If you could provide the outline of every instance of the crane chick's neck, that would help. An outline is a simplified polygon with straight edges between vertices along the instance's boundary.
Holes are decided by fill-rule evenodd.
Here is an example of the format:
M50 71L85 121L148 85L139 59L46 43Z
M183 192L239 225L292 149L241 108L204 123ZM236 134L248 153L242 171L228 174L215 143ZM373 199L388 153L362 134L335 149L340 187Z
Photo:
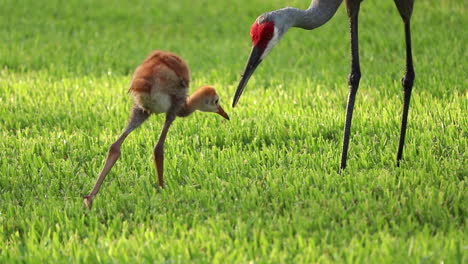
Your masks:
M182 117L186 117L188 116L197 110L196 103L192 96L190 97L188 97L182 108L177 115L177 116Z

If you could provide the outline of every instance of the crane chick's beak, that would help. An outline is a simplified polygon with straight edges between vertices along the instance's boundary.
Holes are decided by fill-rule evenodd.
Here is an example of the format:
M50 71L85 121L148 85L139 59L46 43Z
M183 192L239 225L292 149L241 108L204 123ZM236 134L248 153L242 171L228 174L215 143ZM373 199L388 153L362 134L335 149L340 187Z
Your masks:
M215 112L218 114L225 118L225 119L230 120L230 119L228 115L221 106L218 105L218 112Z
M262 60L262 55L265 49L261 49L258 45L253 46L253 47L248 60L247 64L245 68L238 86L233 100L232 107L235 107L248 81L255 70Z

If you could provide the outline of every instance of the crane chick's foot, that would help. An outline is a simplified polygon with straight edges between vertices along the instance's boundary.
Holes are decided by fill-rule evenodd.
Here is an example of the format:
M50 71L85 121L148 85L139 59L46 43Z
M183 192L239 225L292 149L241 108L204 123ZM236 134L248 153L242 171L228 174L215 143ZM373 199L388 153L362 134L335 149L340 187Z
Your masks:
M92 208L93 196L89 195L87 195L83 197L84 200L83 201L85 205L88 209L91 209Z

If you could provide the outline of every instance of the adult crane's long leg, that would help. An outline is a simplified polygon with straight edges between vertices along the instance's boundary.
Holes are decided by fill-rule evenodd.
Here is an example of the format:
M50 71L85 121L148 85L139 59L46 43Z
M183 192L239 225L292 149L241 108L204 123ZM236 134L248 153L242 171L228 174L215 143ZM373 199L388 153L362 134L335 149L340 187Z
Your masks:
M406 54L406 71L404 76L402 79L402 84L404 92L404 102L403 106L401 126L400 137L397 155L397 165L398 167L403 156L403 151L407 126L407 121L409 109L411 94L415 76L413 65L412 56L411 39L410 24L410 20L414 4L414 0L395 0L395 2L402 18L404 23L405 32Z
M361 76L359 58L358 35L358 17L360 4L360 0L347 0L346 3L347 10L350 23L351 51L351 71L348 78L349 90L348 103L347 101L346 119L344 128L343 149L342 147L341 165L340 167L342 170L346 168L347 156L349 144L352 119L353 112L355 101L356 94L358 89Z
M84 197L84 202L89 209L91 209L94 196L97 194L106 176L114 165L120 156L120 149L122 144L126 138L131 132L142 124L148 118L150 114L135 106L132 111L130 119L127 126L121 136L110 146L105 164L96 182L94 187L90 193Z
M154 149L154 161L157 172L158 178L158 182L160 187L163 188L164 186L163 171L164 173L164 145L167 134L168 131L170 126L175 119L175 111L169 111L166 116L166 120L159 139L157 144Z

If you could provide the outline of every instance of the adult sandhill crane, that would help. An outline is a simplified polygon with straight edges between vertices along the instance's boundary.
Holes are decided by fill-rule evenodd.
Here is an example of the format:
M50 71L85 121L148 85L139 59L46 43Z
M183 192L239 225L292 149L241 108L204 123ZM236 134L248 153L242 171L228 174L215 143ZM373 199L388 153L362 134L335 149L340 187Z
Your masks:
M94 196L97 194L104 179L120 156L120 148L123 142L130 133L144 122L151 114L166 113L166 119L159 139L154 149L154 161L157 172L159 186L164 187L163 173L164 153L164 143L170 126L177 116L181 117L185 117L197 110L205 112L213 112L218 114L229 120L229 118L219 103L219 97L214 88L207 86L202 86L189 97L187 99L187 94L190 80L189 69L185 61L174 53L159 51L153 51L135 71L129 90L132 95L134 100L134 104L128 124L121 136L110 146L105 164L94 187L90 193L84 197L84 202L89 209L91 208Z
M257 67L288 30L292 27L297 27L308 30L316 28L324 24L333 16L343 0L314 0L308 9L304 10L288 7L260 15L252 25L250 33L253 45L248 61L234 97L232 107L236 105L249 79ZM345 0L350 26L351 50L351 71L348 78L349 92L346 114L341 161L340 169L345 169L346 165L350 134L351 124L355 98L361 77L358 47L358 18L360 5L362 0ZM407 119L410 101L411 93L415 76L412 59L411 42L410 23L414 2L414 0L394 0L397 8L402 18L404 23L406 47L406 72L402 80L402 84L404 92L404 101L399 144L397 155L397 167L402 159L407 123Z

